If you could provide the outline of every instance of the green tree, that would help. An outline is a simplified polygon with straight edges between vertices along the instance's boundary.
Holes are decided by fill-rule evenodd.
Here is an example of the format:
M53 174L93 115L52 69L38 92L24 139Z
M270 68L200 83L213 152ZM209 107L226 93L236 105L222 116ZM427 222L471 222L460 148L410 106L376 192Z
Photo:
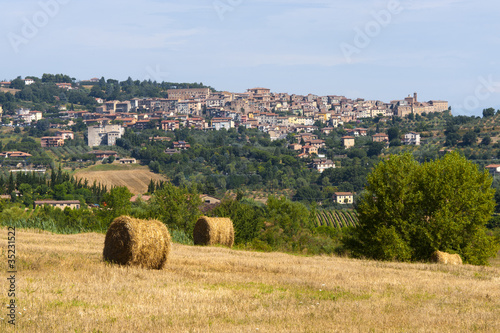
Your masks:
M470 130L464 134L462 140L464 145L469 146L475 144L477 140L477 135L474 131Z
M165 183L163 187L155 192L150 202L149 213L152 218L159 219L169 226L184 231L187 235L192 235L195 223L201 214L199 208L202 202L199 195L195 188L177 187L170 183Z
M121 215L125 215L129 214L131 208L131 204L130 200L133 195L125 185L120 187L114 187L107 193L103 197L103 206L112 210L113 214L113 218Z
M402 144L401 140L397 138L396 138L390 141L390 147L394 147L401 146Z
M368 177L368 184L358 206L359 226L351 231L350 235L343 240L346 247L355 256L363 256L381 260L418 261L427 260L435 250L459 254L465 262L478 265L487 265L489 258L495 255L499 247L494 238L487 235L485 226L492 214L495 204L493 199L494 191L491 187L492 179L487 171L480 172L476 165L456 153L448 154L441 159L419 164L410 153L392 156L386 161L381 161Z
M309 223L309 215L310 213L304 205L298 202L293 202L285 197L277 198L273 196L268 198L267 207L267 220L282 229L285 235L292 236L298 233L299 229L304 228L313 228Z
M455 146L460 138L461 138L459 134L454 132L451 132L446 134L446 140L445 145L448 146Z
M389 139L389 141L391 141L395 139L400 139L400 135L401 135L399 128L395 127L391 127L387 132Z
M374 142L369 145L369 150L368 148L367 154L369 157L376 156L380 155L383 150L385 146L385 143L381 142Z
M484 118L489 117L491 117L495 115L495 109L493 108L489 108L487 109L483 109L483 116Z
M235 232L235 243L238 244L251 242L259 236L262 228L264 227L264 216L265 214L264 209L254 202L247 201L244 199L240 200L224 199L220 205L210 212L210 216L229 217L233 221Z
M482 145L487 146L491 144L492 141L490 136L486 136L482 139L481 144Z

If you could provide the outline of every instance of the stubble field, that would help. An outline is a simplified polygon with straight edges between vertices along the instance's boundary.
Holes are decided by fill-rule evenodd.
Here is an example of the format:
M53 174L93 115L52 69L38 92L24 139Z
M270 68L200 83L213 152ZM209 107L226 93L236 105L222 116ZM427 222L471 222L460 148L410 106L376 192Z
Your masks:
M16 280L17 308L16 329L20 332L356 332L500 332L500 271L499 267L478 267L470 266L454 267L431 264L406 264L356 260L329 256L305 257L276 253L265 253L238 251L217 247L197 247L174 244L168 265L160 271L110 265L101 261L104 238L101 234L60 235L16 230L17 268ZM0 315L0 332L14 331L7 322L7 257L7 229L0 229L0 238L2 279L0 297L2 308Z
M88 179L90 186L94 181L108 187L108 189L114 186L125 186L134 194L142 194L146 192L151 179L156 182L167 179L164 176L151 172L147 166L133 165L120 165L115 164L111 165L100 165L86 169L79 170L73 175L78 179Z

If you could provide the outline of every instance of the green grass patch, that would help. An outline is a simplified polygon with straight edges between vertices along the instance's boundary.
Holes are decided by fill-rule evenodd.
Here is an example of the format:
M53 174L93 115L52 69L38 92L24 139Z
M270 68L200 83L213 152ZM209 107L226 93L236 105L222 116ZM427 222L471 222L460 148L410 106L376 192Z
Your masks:
M319 289L308 287L286 286L278 286L262 283L228 283L206 284L204 289L211 290L217 290L221 289L234 290L247 290L253 293L253 298L260 298L271 295L276 294L279 296L291 296L300 302L335 301L342 299L351 300L367 300L371 298L372 294L358 293L353 293L340 287L336 287L332 289Z
M50 302L48 305L49 308L72 308L76 307L89 308L95 308L97 307L92 307L89 303L78 300L74 299L70 301L62 301L58 300Z

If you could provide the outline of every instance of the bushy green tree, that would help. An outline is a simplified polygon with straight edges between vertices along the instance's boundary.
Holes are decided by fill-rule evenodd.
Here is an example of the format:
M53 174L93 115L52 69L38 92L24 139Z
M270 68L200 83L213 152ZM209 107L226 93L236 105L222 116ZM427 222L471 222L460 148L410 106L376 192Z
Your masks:
M492 214L495 204L493 199L494 191L491 187L492 179L487 171L481 172L476 165L456 153L448 154L440 159L420 164L408 153L392 156L386 161L381 161L368 177L368 185L357 209L359 216L360 225L344 239L345 246L356 256L362 256L382 260L415 261L426 261L435 250L459 254L468 264L488 265L488 259L496 254L498 245L493 238L487 235L485 226Z
M184 231L187 235L192 235L194 226L198 218L201 214L199 208L202 202L198 193L195 188L177 187L170 183L165 183L161 189L156 190L150 202L150 217L160 220L169 226Z
M235 244L249 243L259 236L260 231L264 227L265 209L255 202L245 199L240 200L224 199L219 206L210 212L210 216L229 217L233 221L235 233Z
M130 200L133 195L126 186L122 186L120 187L114 187L107 193L103 197L103 206L104 206L112 210L113 214L113 218L121 215L126 215L130 212L131 204Z
M489 108L487 109L483 109L483 116L484 118L489 117L491 117L495 115L495 109L493 108Z
M267 220L282 229L285 235L292 236L298 233L301 228L311 228L309 217L310 212L308 210L304 205L298 202L293 202L285 197L277 198L273 196L268 198L267 207Z
M391 141L395 139L400 139L401 133L398 127L390 127L387 132L389 139L389 141Z
M486 136L482 139L481 144L481 145L486 146L490 145L492 141L490 136Z
M471 130L464 134L464 135L462 139L464 145L469 146L475 144L477 140L477 134L473 131Z

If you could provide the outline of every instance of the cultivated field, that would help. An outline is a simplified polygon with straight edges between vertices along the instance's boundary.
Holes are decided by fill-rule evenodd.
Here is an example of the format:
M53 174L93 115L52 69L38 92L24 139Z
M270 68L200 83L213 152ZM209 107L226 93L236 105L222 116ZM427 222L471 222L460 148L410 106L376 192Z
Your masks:
M135 165L120 165L114 164L112 165L99 165L89 168L77 171L74 175L77 178L88 179L90 185L95 181L110 188L114 186L127 186L130 191L134 194L142 194L146 192L149 184L152 178L156 182L160 180L166 180L166 178L158 174L151 172L147 166Z
M336 257L302 257L276 253L261 253L236 251L218 247L206 248L174 244L169 263L163 271L119 267L103 263L101 259L104 236L99 234L63 235L18 231L16 236L17 254L17 331L24 332L343 332L500 332L500 269L468 266L452 267L433 264L404 264L344 259ZM8 296L6 251L7 229L0 229L1 262L0 301L2 305L0 332L14 331L6 322Z
M7 93L12 93L10 94L14 95L21 90L18 89L6 88L1 87L3 88L0 88L0 92Z

